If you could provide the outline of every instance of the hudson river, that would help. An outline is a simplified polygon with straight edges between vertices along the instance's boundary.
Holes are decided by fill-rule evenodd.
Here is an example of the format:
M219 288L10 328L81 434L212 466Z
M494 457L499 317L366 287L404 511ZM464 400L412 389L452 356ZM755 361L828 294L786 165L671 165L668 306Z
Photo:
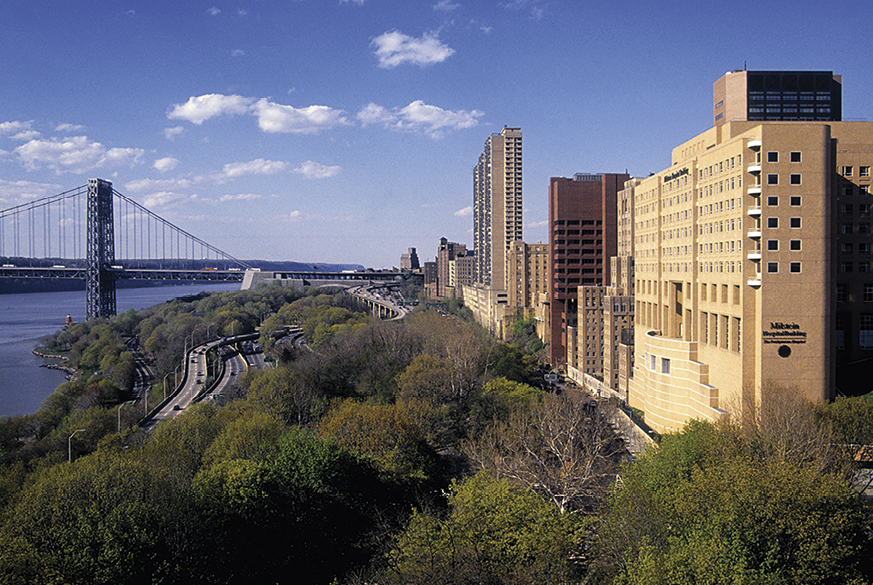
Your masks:
M65 381L64 372L39 366L56 361L39 358L31 353L41 338L57 331L63 326L68 314L76 323L85 319L85 290L81 291L0 295L0 416L11 416L36 412L45 398ZM239 290L239 283L224 283L209 285L197 283L188 285L117 289L117 309L119 313L132 309L139 310L181 296L193 294L203 291L216 292Z

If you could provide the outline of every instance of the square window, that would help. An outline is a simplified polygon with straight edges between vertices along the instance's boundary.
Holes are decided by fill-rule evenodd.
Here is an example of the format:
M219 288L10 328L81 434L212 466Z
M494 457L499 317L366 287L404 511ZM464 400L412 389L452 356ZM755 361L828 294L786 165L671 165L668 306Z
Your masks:
M835 298L836 302L846 302L846 288L847 288L845 284L838 283L836 286L836 293Z
M851 204L842 204L841 207L841 213L844 215L852 215L853 213L853 205Z
M790 205L793 206L800 206L801 204L801 196L791 196L790 199Z
M661 373L664 374L670 374L670 359L666 358L662 358L661 363L662 361Z
M801 271L801 263L799 262L791 262L789 268L790 266L790 273L800 273Z
M852 196L854 193L853 186L849 185L845 185L847 186L843 186L842 193L843 191L843 196Z
M859 187L860 191L860 195L869 195L869 186L867 185L862 185Z
M767 272L770 273L778 273L779 269L779 265L778 262L768 262L767 265Z
M851 262L842 262L840 265L840 271L843 273L851 273L853 268L853 263Z
M768 196L767 201L768 206L778 206L779 197L775 196Z
M768 240L767 243L767 250L770 251L778 251L779 247L779 240Z
M767 162L771 163L775 163L778 162L778 152L771 151L767 153Z
M858 265L859 270L858 271L862 273L869 273L870 271L870 263L865 261L866 262L859 262Z
M800 185L801 183L801 174L791 174L790 177L790 184L793 185Z
M790 251L801 251L801 240L790 240L789 247Z
M853 173L853 167L851 166L843 166L842 169L842 175L845 177L851 177Z
M842 253L847 254L851 254L853 251L853 244L851 243L843 243L841 247Z
M864 283L864 291L863 302L873 302L873 284L869 283Z
M859 169L859 176L862 177L869 177L870 175L870 166L860 166Z
M870 243L863 242L858 244L858 252L862 254L869 254L870 252Z
M859 228L858 233L863 234L869 234L870 232L870 223L868 222L862 222L860 223L859 224Z
M844 234L849 234L853 233L853 224L851 223L845 223L841 224L841 233Z
M801 152L794 151L790 153L790 162L794 163L798 163L801 162Z
M859 208L858 210L860 215L868 215L870 212L870 205L868 204L859 204Z
M768 174L767 177L767 184L770 185L778 185L779 174Z
M790 218L790 228L801 228L801 218L799 217L794 217Z
M772 228L774 229L779 227L779 219L775 217L769 217L768 219L767 217L768 228Z

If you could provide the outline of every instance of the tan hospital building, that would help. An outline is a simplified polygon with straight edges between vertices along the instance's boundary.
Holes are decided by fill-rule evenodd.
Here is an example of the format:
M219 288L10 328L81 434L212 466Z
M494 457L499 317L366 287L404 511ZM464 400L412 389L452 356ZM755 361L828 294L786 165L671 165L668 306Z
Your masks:
M852 366L873 358L873 276L870 272L871 174L873 163L873 122L834 122L833 110L839 107L840 76L819 75L807 84L782 78L760 87L752 72L733 72L714 83L714 127L673 149L670 167L654 175L627 184L633 191L633 238L635 314L633 372L628 391L629 404L645 411L645 420L658 431L679 430L690 418L717 420L730 414L749 413L768 398L767 389L770 383L793 386L812 400L829 399L839 385L858 385L873 371Z

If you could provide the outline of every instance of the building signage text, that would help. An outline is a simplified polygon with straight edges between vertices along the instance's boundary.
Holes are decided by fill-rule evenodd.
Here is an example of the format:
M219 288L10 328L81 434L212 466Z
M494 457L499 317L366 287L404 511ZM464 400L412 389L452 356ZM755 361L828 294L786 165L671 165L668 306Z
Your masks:
M801 330L797 323L771 322L770 329L762 332L764 344L806 344L807 333Z

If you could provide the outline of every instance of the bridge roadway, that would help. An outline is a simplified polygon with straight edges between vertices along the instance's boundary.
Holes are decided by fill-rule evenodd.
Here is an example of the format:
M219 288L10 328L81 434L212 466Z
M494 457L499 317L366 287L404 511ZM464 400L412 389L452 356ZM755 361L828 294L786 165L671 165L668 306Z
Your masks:
M208 281L243 282L245 272L241 270L195 270L173 269L135 269L113 268L109 270L114 276L116 280L153 280ZM0 278L17 278L86 279L86 269L82 267L68 267L60 265L49 267L23 267L8 265L3 265L0 269Z

